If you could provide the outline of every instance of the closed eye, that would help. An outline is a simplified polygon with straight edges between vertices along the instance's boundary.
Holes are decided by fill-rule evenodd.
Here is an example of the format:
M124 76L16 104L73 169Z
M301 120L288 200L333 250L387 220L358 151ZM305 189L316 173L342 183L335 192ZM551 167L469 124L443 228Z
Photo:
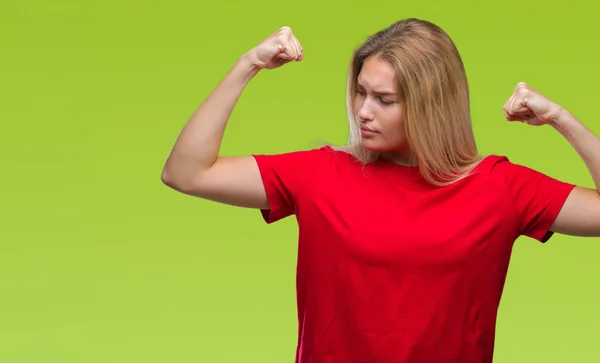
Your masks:
M384 105L390 105L395 103L395 100L391 100L382 98L383 97L379 97L377 98L380 103ZM356 90L355 88L355 93L359 95L364 96L366 95L366 92L363 90L359 88L357 88Z

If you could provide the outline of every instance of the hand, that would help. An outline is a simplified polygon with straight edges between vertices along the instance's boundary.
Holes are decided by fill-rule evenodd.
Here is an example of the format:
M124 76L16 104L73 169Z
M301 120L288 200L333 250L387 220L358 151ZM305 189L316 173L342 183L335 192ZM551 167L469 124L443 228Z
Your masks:
M303 58L303 50L301 45L292 32L291 28L284 26L263 41L244 55L249 62L255 67L259 69L274 69L293 61L301 61Z
M535 90L524 82L517 83L517 85L512 96L508 99L504 105L505 117L507 121L520 121L532 125L537 126L554 123L562 112L562 108Z

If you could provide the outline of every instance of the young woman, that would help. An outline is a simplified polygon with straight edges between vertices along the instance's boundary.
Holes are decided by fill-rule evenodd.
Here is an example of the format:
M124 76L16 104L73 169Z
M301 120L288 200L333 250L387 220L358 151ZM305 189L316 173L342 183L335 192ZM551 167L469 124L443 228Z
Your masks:
M464 67L456 47L444 31L430 22L406 18L373 35L354 52L348 77L349 144L343 147L330 146L275 155L218 156L225 125L246 84L263 69L272 69L303 58L303 49L290 28L284 26L242 57L184 127L165 165L161 178L166 185L183 193L236 206L260 209L268 224L295 214L299 228L297 287L299 330L296 363L492 362L496 318L513 243L521 234L545 242L555 233L582 236L600 236L600 191L562 182L497 155L479 156L470 123L469 96ZM565 136L582 157L597 187L600 187L600 140L569 112L524 83L519 83L504 107L506 120L525 122L533 126L549 125Z

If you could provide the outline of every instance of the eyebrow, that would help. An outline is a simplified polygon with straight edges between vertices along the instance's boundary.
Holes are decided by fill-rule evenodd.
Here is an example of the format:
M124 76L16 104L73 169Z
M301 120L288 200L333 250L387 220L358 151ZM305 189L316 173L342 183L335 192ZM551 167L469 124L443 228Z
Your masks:
M397 94L396 92L386 91L374 91L371 93L373 93L380 96L396 96ZM356 83L358 88L364 88L360 81L357 80Z

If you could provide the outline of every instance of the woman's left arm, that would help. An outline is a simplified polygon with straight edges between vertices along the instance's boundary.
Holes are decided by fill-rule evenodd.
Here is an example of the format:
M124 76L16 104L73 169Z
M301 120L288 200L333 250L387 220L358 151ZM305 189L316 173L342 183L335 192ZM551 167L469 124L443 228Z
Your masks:
M550 229L553 232L569 235L577 236L600 237L600 139L581 122L566 110L538 92L525 83L518 83L514 93L504 105L506 119L510 121L521 121L533 126L548 125L560 132L574 148L587 167L595 184L596 189L580 187L575 187L568 197Z

